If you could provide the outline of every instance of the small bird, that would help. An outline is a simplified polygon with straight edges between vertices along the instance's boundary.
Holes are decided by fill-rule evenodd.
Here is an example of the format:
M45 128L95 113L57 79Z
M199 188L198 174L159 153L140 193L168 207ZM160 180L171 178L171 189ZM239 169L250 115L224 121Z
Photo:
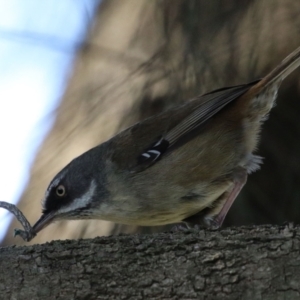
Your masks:
M263 78L246 84L222 88L200 96L185 104L166 111L142 121L123 131L107 141L89 150L73 160L56 175L47 188L43 202L42 215L33 228L35 234L56 220L97 219L112 221L117 223L146 226L153 226L184 222L193 225L199 224L214 227L220 227L233 202L245 184L249 174L259 169L262 158L253 154L257 146L261 126L272 107L277 96L277 92L282 80L300 65L300 48L298 48L270 73Z

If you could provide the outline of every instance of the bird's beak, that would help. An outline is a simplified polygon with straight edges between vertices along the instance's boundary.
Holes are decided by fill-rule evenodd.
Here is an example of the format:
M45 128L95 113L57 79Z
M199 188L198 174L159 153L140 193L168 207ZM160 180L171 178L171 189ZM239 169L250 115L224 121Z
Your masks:
M53 223L52 222L54 218L55 214L54 212L49 212L51 213L44 213L34 225L33 228L33 232L36 234L51 223Z

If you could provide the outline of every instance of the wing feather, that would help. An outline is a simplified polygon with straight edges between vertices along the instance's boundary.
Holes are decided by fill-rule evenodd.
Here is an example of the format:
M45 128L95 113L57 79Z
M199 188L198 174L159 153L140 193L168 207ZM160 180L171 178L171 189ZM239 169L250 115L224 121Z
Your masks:
M162 158L163 154L172 146L185 137L191 132L198 128L221 110L230 103L242 95L251 87L259 81L259 80L247 84L219 89L201 96L192 101L199 101L199 105L195 106L192 112L174 127L170 129L167 133L161 136L139 155L135 171L139 172L149 167Z
M250 87L248 84L246 85L238 86L215 91L211 93L201 96L202 100L200 105L188 116L176 126L167 133L164 138L169 142L169 146L171 146L175 143L181 138L204 123L221 110L227 105L247 91Z

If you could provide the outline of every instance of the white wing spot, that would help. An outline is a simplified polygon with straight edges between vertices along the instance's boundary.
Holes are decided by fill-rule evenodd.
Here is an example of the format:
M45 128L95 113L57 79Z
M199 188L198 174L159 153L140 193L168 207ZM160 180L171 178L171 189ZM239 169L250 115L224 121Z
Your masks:
M148 152L155 154L158 156L160 156L161 153L159 151L155 150L149 150Z
M161 138L153 147L155 147L161 144L162 140Z

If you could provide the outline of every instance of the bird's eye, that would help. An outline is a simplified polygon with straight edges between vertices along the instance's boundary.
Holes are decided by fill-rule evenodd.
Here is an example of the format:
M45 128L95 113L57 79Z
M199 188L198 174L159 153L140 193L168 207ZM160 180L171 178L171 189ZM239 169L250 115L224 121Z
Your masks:
M56 195L59 197L64 197L66 194L66 190L64 186L63 185L59 185L56 189Z

